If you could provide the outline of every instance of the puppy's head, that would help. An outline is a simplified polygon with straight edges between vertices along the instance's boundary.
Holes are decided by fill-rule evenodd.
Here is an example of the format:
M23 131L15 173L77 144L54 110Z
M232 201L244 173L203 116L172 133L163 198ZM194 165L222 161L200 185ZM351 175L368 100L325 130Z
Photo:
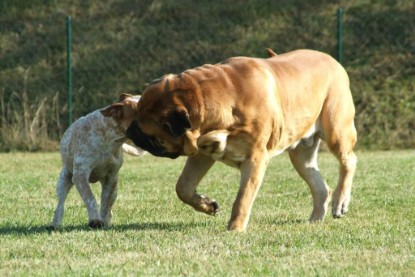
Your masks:
M171 76L168 76L148 86L138 104L136 121L127 129L127 137L131 139L137 146L147 151L156 156L175 158L181 155L193 155L197 153L196 139L192 127L192 122L189 110L191 106L192 99L190 99L187 91L176 89L169 84Z
M137 106L140 96L135 96L126 93L122 93L119 98L119 102L113 104L101 110L102 115L113 118L123 130L127 130L134 120L135 120L137 112Z

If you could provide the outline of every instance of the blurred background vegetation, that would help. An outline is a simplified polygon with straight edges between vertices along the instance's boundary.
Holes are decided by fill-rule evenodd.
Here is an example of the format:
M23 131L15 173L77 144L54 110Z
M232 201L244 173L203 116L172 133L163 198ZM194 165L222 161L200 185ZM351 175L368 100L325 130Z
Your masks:
M300 48L311 48L337 56L337 10L343 7L343 63L350 76L353 95L357 110L356 121L359 137L358 149L387 149L415 147L415 2L411 0L351 0L347 1L259 0L223 0L219 1L169 0L116 0L100 1L78 0L67 1L59 0L0 0L0 151L23 150L33 151L44 150L56 150L59 139L68 125L68 99L66 87L66 31L65 22L68 15L72 17L73 83L73 119L116 101L120 92L127 90L141 91L146 83L166 73L177 73L205 63L215 63L232 56L247 56L266 57L265 48L272 48L277 54Z

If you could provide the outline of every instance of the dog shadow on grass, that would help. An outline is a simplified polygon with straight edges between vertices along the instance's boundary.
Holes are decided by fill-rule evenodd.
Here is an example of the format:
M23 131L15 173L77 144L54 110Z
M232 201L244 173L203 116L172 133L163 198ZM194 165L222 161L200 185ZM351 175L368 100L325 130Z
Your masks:
M308 222L307 220L303 219L279 219L281 220L276 220L270 223L270 224L280 226L288 225L292 225L307 224Z
M121 232L133 230L134 231L144 231L148 230L169 231L180 231L185 230L191 228L195 228L206 227L206 223L202 222L145 222L141 223L117 224L109 228L94 229L85 224L86 225L81 225L63 226L55 230L50 230L47 225L12 225L0 226L0 236L20 236L28 236L36 234L61 232L65 233L83 231L99 232L100 231L112 231Z
M109 228L93 229L86 224L68 225L64 225L55 230L50 230L48 225L35 225L30 223L26 224L12 224L0 225L0 236L28 236L36 234L48 233L51 234L55 233L85 232L92 232L109 231L116 232L139 231L152 231L150 230L170 232L185 231L191 229L209 228L209 221L175 221L171 222L138 222L115 224ZM306 224L309 222L304 219L293 219L281 218L279 219L271 220L267 222L262 222L262 224L278 226L293 225ZM212 229L215 226L210 226Z

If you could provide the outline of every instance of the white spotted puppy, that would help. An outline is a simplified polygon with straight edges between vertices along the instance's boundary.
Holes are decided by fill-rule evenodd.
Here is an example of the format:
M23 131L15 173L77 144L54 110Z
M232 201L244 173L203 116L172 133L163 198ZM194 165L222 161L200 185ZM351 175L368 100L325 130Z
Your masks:
M63 167L57 183L57 190L58 202L49 230L55 230L61 223L64 212L64 203L69 192L74 183L87 208L89 221L88 225L92 228L111 227L112 212L111 208L117 198L117 190L118 174L123 162L123 151L129 154L140 156L146 152L142 149L133 147L124 143L127 139L125 132L134 119L139 96L134 96L127 94L121 94L119 102L100 110L95 111L75 121L67 130L61 139L60 148ZM102 189L100 213L98 211L98 206L89 183L101 182Z

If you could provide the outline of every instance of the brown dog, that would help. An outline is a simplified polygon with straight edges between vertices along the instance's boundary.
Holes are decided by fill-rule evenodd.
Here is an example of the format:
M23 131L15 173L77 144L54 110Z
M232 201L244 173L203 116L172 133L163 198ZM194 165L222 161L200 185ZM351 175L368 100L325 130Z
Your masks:
M138 146L157 156L175 158L181 155L189 156L176 186L179 198L199 211L212 215L217 213L218 205L215 201L196 193L196 188L205 174L217 160L240 169L241 175L239 192L234 203L228 229L241 231L246 229L254 200L260 186L270 158L287 150L292 163L300 175L309 185L313 199L313 209L309 221L321 221L325 216L330 198L330 190L320 175L317 163L317 156L320 139L326 141L330 150L337 158L340 164L338 185L333 195L332 214L337 218L346 213L350 202L352 182L357 160L353 150L357 139L354 121L355 110L349 86L349 79L343 67L331 57L320 52L309 50L299 50L279 55L269 50L270 59L240 57L231 58L215 65L206 65L185 71L177 75L166 75L147 86L138 104L137 122L127 130L127 135Z

